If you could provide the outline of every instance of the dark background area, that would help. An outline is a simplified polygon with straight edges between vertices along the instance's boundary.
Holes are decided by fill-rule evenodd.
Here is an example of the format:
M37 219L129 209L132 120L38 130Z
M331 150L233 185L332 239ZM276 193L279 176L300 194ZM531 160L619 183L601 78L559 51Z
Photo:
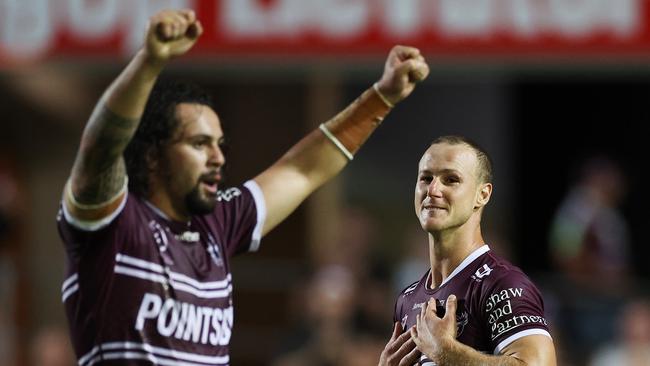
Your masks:
M647 278L650 274L650 270L644 261L650 254L650 249L645 242L645 229L650 222L646 211L650 200L646 191L649 150L648 144L650 113L648 109L650 94L650 76L641 73L627 72L591 75L580 72L545 75L520 75L512 83L512 117L516 122L516 153L513 157L520 173L516 183L517 209L520 225L516 225L517 244L514 248L523 267L538 271L550 269L547 255L548 231L553 216L569 185L577 179L579 162L592 155L608 155L620 163L628 177L628 192L623 202L623 211L630 224L634 271Z

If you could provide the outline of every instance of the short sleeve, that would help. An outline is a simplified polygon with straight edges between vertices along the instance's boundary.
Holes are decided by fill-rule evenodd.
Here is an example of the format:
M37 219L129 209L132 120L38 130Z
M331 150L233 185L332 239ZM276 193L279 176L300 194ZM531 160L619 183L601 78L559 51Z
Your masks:
M544 316L544 306L542 297L539 291L529 278L519 271L515 270L509 270L493 282L482 301L483 313L485 326L489 331L490 346L494 348L494 354L498 354L508 345L516 340L529 335L545 335L550 337L547 321Z
M124 241L125 237L131 234L131 230L133 226L132 222L136 214L136 203L131 195L125 195L124 199L117 210L108 219L102 219L102 223L96 222L85 222L77 219L72 216L66 211L65 204L61 202L57 218L57 226L58 232L68 255L71 259L78 258L89 251L95 252L99 248L112 247L121 245Z
M266 215L266 210L265 203L261 189L254 181L251 180L246 182L243 186L230 188L219 192L219 197L220 203L217 215L222 215L223 219L223 233L225 237L225 244L229 257L244 252L258 250L260 244L262 231Z

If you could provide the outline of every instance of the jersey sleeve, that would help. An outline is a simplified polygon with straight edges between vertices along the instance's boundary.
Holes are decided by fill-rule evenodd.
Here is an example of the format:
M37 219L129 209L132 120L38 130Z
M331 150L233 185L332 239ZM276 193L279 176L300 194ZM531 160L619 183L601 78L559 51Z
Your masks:
M118 244L122 241L123 236L128 234L130 228L128 224L129 218L134 215L134 202L127 193L117 209L109 217L96 221L84 221L77 218L67 211L65 203L61 202L57 218L57 228L67 253L71 259L79 258L82 254L91 250L96 251L101 248Z
M530 335L544 335L550 337L547 321L544 316L544 306L542 297L539 291L529 278L521 272L516 270L511 270L498 278L491 284L482 300L482 312L484 324L489 333L489 342L495 354L499 354L507 346L518 339Z
M260 245L262 229L266 218L266 208L263 194L259 186L252 179L240 187L230 188L220 192L219 200L221 204L219 205L220 215L223 215L223 234L225 238L225 246L229 256L232 256L244 252L249 252L257 251Z

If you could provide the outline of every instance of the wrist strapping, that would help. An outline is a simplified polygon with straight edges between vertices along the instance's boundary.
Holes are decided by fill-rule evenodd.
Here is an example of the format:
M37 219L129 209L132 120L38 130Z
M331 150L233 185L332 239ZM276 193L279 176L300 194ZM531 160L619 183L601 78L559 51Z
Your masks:
M375 129L381 123L383 119L391 110L391 106L378 91L376 86L367 90L349 106L330 120L320 125L320 129L331 142L350 160Z
M335 136L329 131L325 125L325 123L321 123L319 127L319 128L332 143L349 159L347 160L353 160L353 155Z
M395 105L391 102L380 92L377 82L376 81L373 85L373 88L376 93L380 98L389 108L393 108L394 106Z

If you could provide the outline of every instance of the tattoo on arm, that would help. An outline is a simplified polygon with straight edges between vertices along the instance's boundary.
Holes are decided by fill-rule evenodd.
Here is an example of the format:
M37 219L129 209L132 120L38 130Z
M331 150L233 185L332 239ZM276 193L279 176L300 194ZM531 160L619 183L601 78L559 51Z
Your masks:
M100 103L93 113L88 124L85 129L82 137L81 144L74 166L72 175L75 199L84 204L93 204L102 203L114 197L123 186L126 175L126 166L122 155L137 128L140 119L129 119L117 115Z

